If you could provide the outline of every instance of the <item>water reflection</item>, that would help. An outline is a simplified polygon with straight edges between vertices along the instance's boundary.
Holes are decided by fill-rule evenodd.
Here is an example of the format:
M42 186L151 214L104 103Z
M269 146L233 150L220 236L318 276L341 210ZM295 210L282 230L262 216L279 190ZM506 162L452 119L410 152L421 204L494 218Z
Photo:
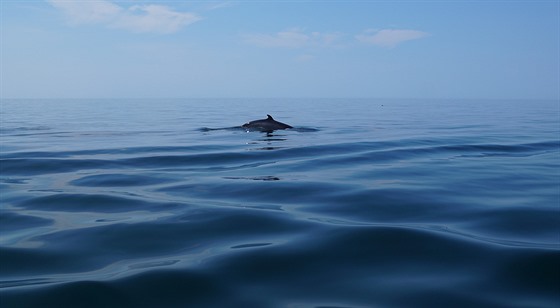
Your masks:
M254 141L247 143L253 145L259 145L259 147L253 148L248 149L251 150L266 150L264 151L276 150L284 148L284 147L277 146L279 142L283 142L288 140L285 135L272 132L267 132L257 138Z
M227 177L222 177L225 179L237 179L246 180L265 181L278 181L281 179L275 176L263 176L245 177L237 177L229 176Z

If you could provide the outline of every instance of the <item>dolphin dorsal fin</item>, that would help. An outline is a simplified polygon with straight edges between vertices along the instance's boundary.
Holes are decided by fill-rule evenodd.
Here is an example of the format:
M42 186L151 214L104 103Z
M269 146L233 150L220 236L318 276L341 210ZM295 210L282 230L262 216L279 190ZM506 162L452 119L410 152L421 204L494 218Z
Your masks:
M270 120L274 120L271 115L267 114L267 119Z

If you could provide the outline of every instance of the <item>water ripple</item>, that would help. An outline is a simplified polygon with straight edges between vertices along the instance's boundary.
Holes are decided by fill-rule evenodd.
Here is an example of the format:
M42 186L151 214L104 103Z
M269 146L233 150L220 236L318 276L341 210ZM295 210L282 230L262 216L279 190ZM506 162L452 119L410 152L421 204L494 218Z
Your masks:
M560 148L556 101L540 114L534 113L534 102L493 110L482 101L464 108L449 101L449 105L384 102L382 110L344 100L328 102L300 114L305 105L275 101L283 112L293 111L296 129L268 134L237 129L210 129L227 125L234 115L245 119L245 111L272 106L262 99L235 114L224 114L223 102L148 104L144 107L109 100L110 104L80 112L80 102L71 102L73 112L62 122L60 105L50 104L33 118L21 114L22 105L10 104L0 125L2 148L0 155L0 293L3 307L208 307L410 307L560 307L560 249L558 205L560 201ZM128 111L121 116L102 112L121 105ZM432 117L435 108L447 110L436 122ZM129 113L142 110L141 119L132 120ZM334 119L327 112L346 115ZM248 102L232 101L242 107Z

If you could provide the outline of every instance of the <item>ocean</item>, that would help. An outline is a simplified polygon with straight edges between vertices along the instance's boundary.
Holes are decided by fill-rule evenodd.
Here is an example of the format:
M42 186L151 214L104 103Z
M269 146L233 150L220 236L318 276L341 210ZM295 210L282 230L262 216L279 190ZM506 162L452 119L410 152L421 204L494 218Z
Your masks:
M535 100L317 99L129 99L1 100L0 105L0 301L2 308L15 307L560 307L560 101ZM240 126L248 121L265 118L267 114L295 128L268 133L243 130Z

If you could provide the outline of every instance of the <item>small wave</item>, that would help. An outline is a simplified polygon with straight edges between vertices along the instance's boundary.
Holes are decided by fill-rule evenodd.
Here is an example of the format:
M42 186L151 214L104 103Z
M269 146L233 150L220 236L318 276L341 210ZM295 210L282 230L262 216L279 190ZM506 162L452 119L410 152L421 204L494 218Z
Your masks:
M0 157L6 159L29 158L75 158L83 156L107 156L140 155L164 153L197 153L220 152L229 150L231 147L224 145L193 145L191 146L168 146L146 147L121 147L87 150L65 151L52 151L48 152L34 151L20 151L13 153L0 153Z
M7 159L0 159L0 169L3 175L33 175L70 172L79 170L94 169L103 169L115 167L115 162L97 159L63 159L33 158L11 158Z
M46 126L31 126L27 127L21 126L17 126L19 127L1 127L0 130L0 135L3 134L9 135L16 134L26 133L29 132L39 132L51 130L53 128Z
M250 244L245 244L233 246L230 248L234 249L249 248L263 247L268 246L273 244L271 243L254 243Z
M168 266L173 265L181 261L179 260L166 260L164 261L157 261L145 262L129 265L130 270L131 269L145 269L157 267Z
M265 181L278 181L281 179L275 176L263 176L245 177L237 177L229 176L227 177L222 177L225 179L242 180L246 180Z
M161 211L162 209L177 206L174 204L167 204L155 203L140 199L119 196L98 194L82 194L60 193L56 193L45 196L32 197L20 202L14 204L19 207L44 211L84 212L95 212L112 213L144 210L153 211Z
M119 174L102 174L98 175L94 175L82 177L68 183L71 185L93 187L117 187L140 186L144 186L155 185L165 183L172 181L172 179L159 176L158 177L143 175Z
M202 127L198 129L197 130L197 131L202 132L221 131L245 131L245 129L243 127L239 126L234 126L232 127L213 128L207 127Z
M469 156L472 157L509 156L511 157L516 156L530 156L553 151L560 151L560 143L556 141L544 142L521 144L508 145L496 144L483 144L463 145L441 146L434 149L440 151L467 153L476 153L474 154L467 154L461 155L465 157Z
M17 287L21 287L34 286L52 283L52 280L47 278L36 278L34 279L10 280L0 281L0 289L6 288Z
M313 132L318 132L321 130L316 128L310 127L306 127L300 126L302 127L295 127L291 130L298 132L304 133Z

